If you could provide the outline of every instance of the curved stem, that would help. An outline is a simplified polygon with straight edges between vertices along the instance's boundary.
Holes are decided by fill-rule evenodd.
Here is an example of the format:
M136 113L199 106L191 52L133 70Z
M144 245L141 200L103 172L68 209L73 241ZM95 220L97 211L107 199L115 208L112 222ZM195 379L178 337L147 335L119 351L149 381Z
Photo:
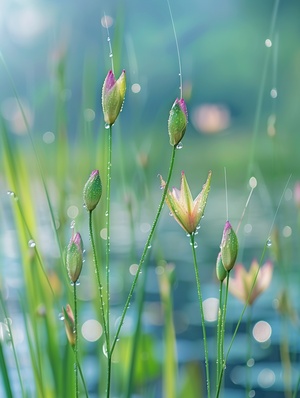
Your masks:
M78 398L79 394L78 379L78 329L77 331L78 322L77 315L78 317L77 306L77 299L76 284L75 282L73 286L74 304L74 323L75 343L74 351L75 357L75 365L74 363L75 371L75 397Z
M158 209L147 240L145 244L143 252L139 263L138 268L133 281L120 319L119 325L116 332L112 345L111 350L111 355L112 355L122 327L124 320L126 314L138 279L139 275L141 271L141 268L144 262L149 249L150 249L150 244L152 240L156 226L162 210L170 181L174 165L175 156L176 150L176 146L174 146L172 152L171 160L169 168L169 171L167 179Z
M99 270L97 257L94 238L92 220L92 211L90 211L89 214L89 233L92 249L93 255L93 259L97 281L100 298L100 308L102 317L104 333L106 342L107 345L108 335L108 334L106 322L104 305L103 294L103 286L101 280L100 272Z
M208 350L206 334L205 321L203 306L203 302L201 290L200 280L197 262L195 246L195 235L193 232L190 236L190 241L192 249L193 258L193 262L195 273L199 303L201 316L203 337L204 348L205 362L206 374L207 390L207 394L208 398L210 398L211 395L210 390L210 378L209 371Z

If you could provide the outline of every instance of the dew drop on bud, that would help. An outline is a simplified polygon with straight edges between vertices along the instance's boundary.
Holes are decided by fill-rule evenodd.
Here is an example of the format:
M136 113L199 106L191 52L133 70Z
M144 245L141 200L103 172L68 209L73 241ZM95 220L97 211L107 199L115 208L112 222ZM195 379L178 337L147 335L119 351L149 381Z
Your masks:
M180 142L176 145L176 149L182 149L183 147L183 146L182 142Z
M109 129L110 127L111 126L107 123L105 123L105 129Z

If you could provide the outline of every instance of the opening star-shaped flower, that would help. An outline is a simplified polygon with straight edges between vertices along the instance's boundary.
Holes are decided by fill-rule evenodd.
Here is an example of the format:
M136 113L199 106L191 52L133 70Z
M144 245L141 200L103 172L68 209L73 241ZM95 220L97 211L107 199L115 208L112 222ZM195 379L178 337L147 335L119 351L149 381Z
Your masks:
M204 212L210 187L211 177L211 172L210 170L207 180L198 196L193 200L191 192L184 173L182 171L180 189L173 187L172 191L168 190L166 196L166 202L174 218L185 231L190 234L195 232L200 221L204 214ZM161 176L161 187L164 188L166 184Z

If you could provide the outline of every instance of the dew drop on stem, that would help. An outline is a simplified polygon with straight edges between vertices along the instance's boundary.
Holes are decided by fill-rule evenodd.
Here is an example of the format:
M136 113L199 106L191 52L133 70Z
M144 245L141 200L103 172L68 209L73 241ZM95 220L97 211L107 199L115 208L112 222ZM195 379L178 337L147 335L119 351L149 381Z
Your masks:
M271 247L272 246L272 242L270 238L268 238L266 243L267 247Z
M31 238L28 242L28 247L30 248L34 248L36 245L35 241L32 239Z
M63 321L65 319L63 313L59 313L58 316L59 320Z

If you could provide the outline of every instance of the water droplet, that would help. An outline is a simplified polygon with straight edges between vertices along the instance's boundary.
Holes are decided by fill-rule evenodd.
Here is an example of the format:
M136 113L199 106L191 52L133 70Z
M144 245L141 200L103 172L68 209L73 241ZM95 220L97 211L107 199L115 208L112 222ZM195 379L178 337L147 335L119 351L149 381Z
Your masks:
M75 228L75 223L76 225L75 220L72 220L70 224L70 228L73 229Z
M18 199L17 194L16 196L15 192L11 191L7 191L7 195L11 196L13 199L17 201Z
M108 217L109 214L107 210L105 213L106 218L107 217Z
M180 142L176 145L176 149L182 149L183 147L183 146L182 142Z
M63 313L59 313L58 316L59 320L63 321L65 318L64 319L64 314Z
M109 129L110 127L111 126L107 123L105 123L105 129Z
M196 248L198 247L198 243L196 242L195 241L193 247Z
M150 249L152 247L150 243L147 248Z
M109 56L111 59L113 57L113 53L110 53Z
M185 235L188 237L190 237L190 234L188 233Z
M108 43L110 41L110 37L108 37L107 39Z
M270 96L274 99L277 98L278 92L277 94L277 89L276 88L272 88L270 92Z
M173 217L173 213L171 212L169 212L169 216Z
M272 242L270 238L268 238L266 243L267 247L271 247L272 246Z
M196 230L198 230L202 227L200 225L197 225Z
M76 282L76 286L80 286L80 281L78 279Z
M265 42L265 46L269 48L272 46L272 41L270 39L266 39Z
M32 239L31 238L28 242L28 247L33 248L37 245L36 244L34 240Z
M102 348L103 353L107 358L108 355L106 345L105 343Z

